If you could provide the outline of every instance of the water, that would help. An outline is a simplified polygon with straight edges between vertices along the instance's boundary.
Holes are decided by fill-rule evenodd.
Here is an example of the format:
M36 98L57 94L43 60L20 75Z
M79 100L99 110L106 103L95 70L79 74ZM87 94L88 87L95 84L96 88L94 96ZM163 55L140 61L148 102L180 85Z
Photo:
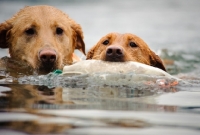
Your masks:
M103 134L128 134L139 134L143 135L148 134L171 134L198 135L200 132L200 92L199 88L200 78L200 58L199 54L200 32L200 16L200 0L147 0L103 1L94 1L90 0L80 1L44 1L0 1L0 22L10 18L13 14L26 5L32 5L45 4L52 5L62 10L67 13L83 27L87 52L101 37L110 32L118 32L123 33L128 32L133 33L139 36L156 52L164 59L174 62L166 67L169 73L190 83L186 84L181 83L175 86L165 87L156 85L154 77L141 75L145 80L136 82L131 85L121 85L119 82L112 86L98 83L98 76L95 84L88 75L68 77L63 78L56 76L39 76L35 75L31 76L23 74L21 79L16 79L6 72L0 71L0 134L75 134ZM7 50L0 49L0 57L8 56ZM85 57L77 51L76 53L84 59Z

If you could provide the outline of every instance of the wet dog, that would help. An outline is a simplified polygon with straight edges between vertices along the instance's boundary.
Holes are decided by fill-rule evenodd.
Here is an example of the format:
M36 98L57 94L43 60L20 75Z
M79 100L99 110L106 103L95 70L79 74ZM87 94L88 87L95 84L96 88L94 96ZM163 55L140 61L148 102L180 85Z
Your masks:
M91 48L87 54L86 59L92 59L108 61L113 62L119 62L132 61L139 62L145 64L162 69L162 70L166 71L165 67L160 57L154 53L142 39L135 35L128 33L124 34L114 33L110 33L105 36L101 38L99 42Z
M22 9L11 18L8 20L0 24L0 48L8 48L9 50L10 58L13 60L19 61L23 63L27 63L31 67L39 72L43 73L47 73L52 71L56 69L62 69L64 65L71 64L73 63L73 53L75 49L78 49L85 54L85 45L83 39L83 34L81 26L71 19L68 15L56 8L50 6L43 5L39 6L29 6Z

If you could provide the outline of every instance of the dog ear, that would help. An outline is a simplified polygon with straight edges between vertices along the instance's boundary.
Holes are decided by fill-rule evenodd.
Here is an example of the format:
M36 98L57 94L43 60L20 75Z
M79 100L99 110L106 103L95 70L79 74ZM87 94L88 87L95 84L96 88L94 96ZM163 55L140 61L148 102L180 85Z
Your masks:
M150 64L151 66L159 68L165 71L166 71L166 69L160 57L157 55L152 51L151 50L150 59Z
M91 48L88 52L86 56L86 60L91 59L93 58L95 46Z
M11 23L10 25L7 21L5 22L0 24L0 48L8 48L9 44L8 46L8 35L9 31L12 27Z
M85 44L83 40L84 36L83 38L83 33L80 25L75 22L76 21L70 20L71 26L71 28L74 30L75 34L74 32L75 36L74 34L75 38L75 49L76 49L80 50L83 54L87 54L85 52Z
M81 36L78 32L77 34L76 41L76 45L75 49L77 49L81 51L84 55L86 55L85 50L85 44L83 40L83 36Z

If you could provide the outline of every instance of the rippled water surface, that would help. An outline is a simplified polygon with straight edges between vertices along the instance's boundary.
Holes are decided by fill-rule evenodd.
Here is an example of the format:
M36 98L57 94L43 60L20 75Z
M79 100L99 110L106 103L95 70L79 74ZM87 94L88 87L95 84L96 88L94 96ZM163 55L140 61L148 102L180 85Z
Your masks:
M200 52L199 46L200 40L200 0L155 0L91 1L93 0L79 1L0 1L0 23L10 18L13 14L26 5L32 5L45 4L52 5L62 10L67 13L83 27L85 37L86 51L96 43L101 37L110 32L119 32L123 33L128 32L133 33L139 36L158 54L167 62L167 71L174 76L184 80L177 85L169 85L173 82L167 79L167 85L158 85L156 76L137 75L139 79L130 84L123 84L117 81L119 78L124 81L131 81L127 79L130 74L114 74L110 75L110 80L100 80L98 75L92 77L87 74L62 77L56 74L50 74L42 76L15 73L14 75L9 73L1 68L0 75L0 134L77 134L92 135L97 134L102 135L109 134L113 135L120 134L136 134L147 135L163 134L200 135L200 129ZM0 57L8 56L7 50L0 49ZM112 81L112 77L117 82L109 85L109 81ZM82 59L86 58L77 52ZM15 78L17 74L19 79Z

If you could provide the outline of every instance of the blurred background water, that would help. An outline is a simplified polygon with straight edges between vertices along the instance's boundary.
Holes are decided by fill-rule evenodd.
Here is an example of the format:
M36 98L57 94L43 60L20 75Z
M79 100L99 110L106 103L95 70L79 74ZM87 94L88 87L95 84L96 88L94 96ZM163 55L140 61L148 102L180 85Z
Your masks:
M149 87L150 90L134 90L128 87L108 87L90 86L87 88L50 88L46 86L23 84L14 85L10 84L4 84L0 83L0 106L1 110L0 119L0 134L14 134L37 133L40 131L44 133L88 134L116 134L116 132L120 134L167 134L199 134L200 125L199 121L200 117L199 87L181 87L165 89L154 89ZM166 58L174 61L173 65L168 67L168 71L172 74L176 75L181 74L195 78L199 81L200 69L200 0L102 0L27 0L0 0L0 21L1 23L13 16L18 11L25 6L38 5L52 5L63 11L82 26L84 33L86 48L86 52L103 36L110 32L131 33L138 35L149 45L151 49L158 53L162 58ZM9 52L5 49L0 49L0 57L7 56ZM5 130L4 127L13 129L17 131ZM94 111L96 110L105 110L103 111ZM49 109L46 113L45 109ZM115 110L110 112L109 110Z
M160 49L178 50L191 51L199 51L200 35L200 7L200 0L189 0L191 1L183 0L126 0L122 1L118 0L99 0L101 1L93 0L60 0L56 1L50 0L33 0L19 1L15 0L11 1L7 0L0 0L0 22L3 22L11 17L15 13L20 9L28 5L42 5L40 4L50 5L54 6L62 10L81 25L83 29L85 37L86 48L87 50L96 43L103 36L108 33L113 32L128 33L133 33L141 37L152 49L156 51ZM1 51L1 56L4 56L6 54Z

